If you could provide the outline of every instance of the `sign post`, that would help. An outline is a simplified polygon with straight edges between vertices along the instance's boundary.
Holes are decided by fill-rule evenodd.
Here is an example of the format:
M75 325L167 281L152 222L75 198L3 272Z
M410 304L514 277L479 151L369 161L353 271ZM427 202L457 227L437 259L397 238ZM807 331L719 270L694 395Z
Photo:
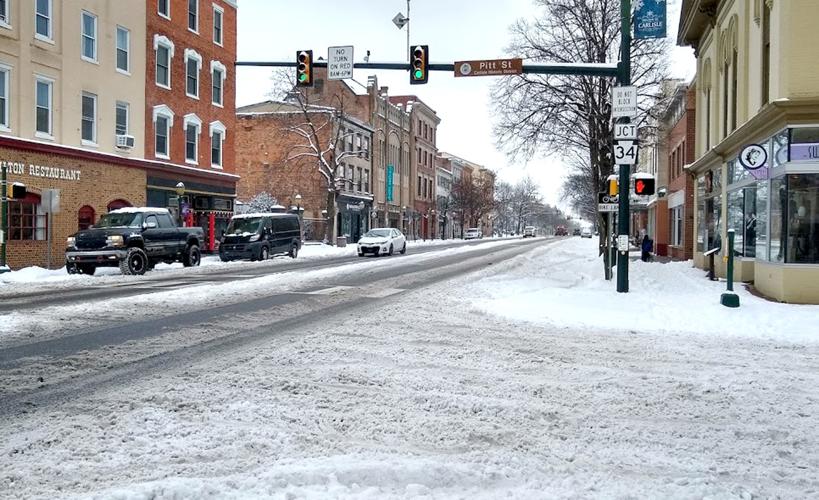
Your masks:
M5 162L0 167L0 190L2 191L0 204L3 206L0 210L0 217L3 219L0 222L0 233L2 233L3 238L2 245L0 248L0 273L8 272L10 269L7 264L7 252L6 235L8 231L8 204L7 191L8 187L7 176L7 166Z
M627 90L615 91L614 98L620 98L612 101L612 114L613 118L621 117L623 124L630 124L631 117L637 112L636 88L631 87L631 63L630 58L631 40L631 0L621 0L621 59L618 68L618 82L620 86L630 87L634 90ZM620 192L625 194L619 198L618 224L617 293L627 293L629 289L628 268L629 259L628 252L629 218L630 220L628 190L631 166L625 163L619 163L619 178ZM614 115L616 108L619 115Z

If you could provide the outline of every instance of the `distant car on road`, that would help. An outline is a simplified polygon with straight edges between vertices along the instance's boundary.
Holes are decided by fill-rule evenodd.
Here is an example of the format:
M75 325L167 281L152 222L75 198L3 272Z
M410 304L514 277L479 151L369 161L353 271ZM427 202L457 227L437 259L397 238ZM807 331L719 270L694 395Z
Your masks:
M555 235L558 236L567 236L568 234L567 230L565 226L559 225L561 226L556 226L555 231Z
M482 233L479 228L468 228L465 235L464 239L480 239L483 237Z
M529 237L535 237L536 235L536 228L533 226L526 226L524 229L523 236L524 238Z
M587 228L583 228L581 232L581 238L592 238L592 233L591 229Z
M573 235L575 236L579 236L581 235L581 231L580 228L575 228L573 231Z
M392 228L373 228L362 236L358 242L358 256L363 257L368 254L372 254L376 256L383 255L391 255L396 251L402 254L406 254L406 238L398 229Z

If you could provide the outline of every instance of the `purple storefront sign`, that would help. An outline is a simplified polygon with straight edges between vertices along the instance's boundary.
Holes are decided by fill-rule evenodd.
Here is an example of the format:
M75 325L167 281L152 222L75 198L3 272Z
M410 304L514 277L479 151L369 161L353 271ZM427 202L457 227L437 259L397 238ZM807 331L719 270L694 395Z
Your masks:
M790 145L790 161L819 161L819 143L798 143Z

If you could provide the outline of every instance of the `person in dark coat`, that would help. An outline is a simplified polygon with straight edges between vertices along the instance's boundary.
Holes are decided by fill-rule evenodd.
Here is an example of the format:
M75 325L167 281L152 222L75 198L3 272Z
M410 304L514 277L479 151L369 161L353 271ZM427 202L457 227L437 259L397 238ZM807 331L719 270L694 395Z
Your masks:
M650 255L653 248L653 241L649 238L647 234L642 237L643 238L641 246L642 253L641 254L641 260L645 262L650 261L651 255Z

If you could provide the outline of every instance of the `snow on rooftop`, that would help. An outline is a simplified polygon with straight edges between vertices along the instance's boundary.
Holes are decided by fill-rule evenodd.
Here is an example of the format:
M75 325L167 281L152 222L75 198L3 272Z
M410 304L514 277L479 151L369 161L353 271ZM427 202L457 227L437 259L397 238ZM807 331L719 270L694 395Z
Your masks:
M291 215L286 213L280 212L255 212L253 213L238 214L233 216L234 219L259 218L262 217L278 217L284 215ZM272 206L271 209L277 208L286 209L282 205Z

